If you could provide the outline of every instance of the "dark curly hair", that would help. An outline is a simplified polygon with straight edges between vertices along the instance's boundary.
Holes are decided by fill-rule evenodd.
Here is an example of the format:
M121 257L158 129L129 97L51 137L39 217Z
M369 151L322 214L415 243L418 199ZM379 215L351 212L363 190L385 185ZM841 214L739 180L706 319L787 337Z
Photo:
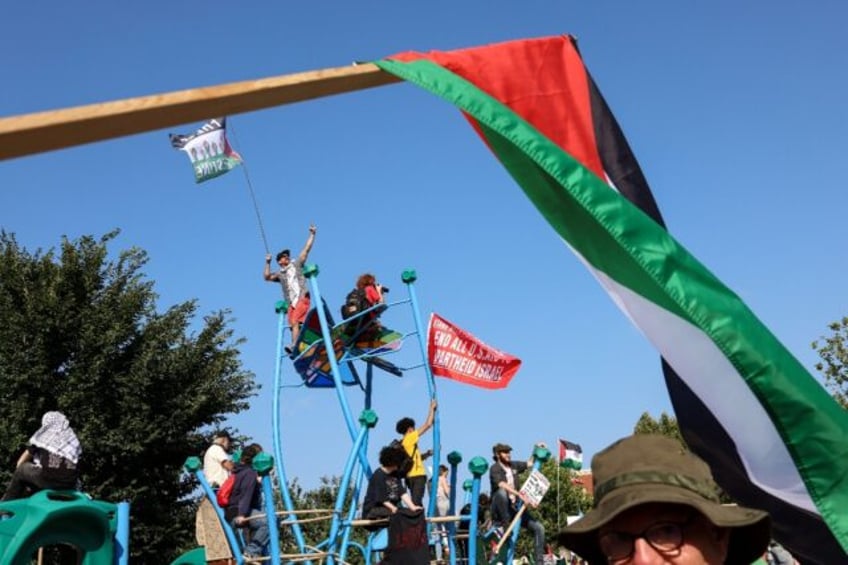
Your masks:
M380 450L379 461L382 466L387 467L398 467L404 460L407 455L404 450L390 446L386 446Z
M396 430L398 434L405 434L410 427L415 428L415 422L412 418L406 417L399 420L396 425Z

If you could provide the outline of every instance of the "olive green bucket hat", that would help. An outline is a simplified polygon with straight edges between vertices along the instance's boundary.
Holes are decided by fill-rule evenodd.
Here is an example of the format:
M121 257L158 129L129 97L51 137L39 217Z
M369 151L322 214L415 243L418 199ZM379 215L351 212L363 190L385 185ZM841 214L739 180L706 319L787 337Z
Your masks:
M770 519L767 513L749 508L720 504L717 486L706 463L682 447L677 440L657 435L635 435L620 440L595 455L591 465L595 487L593 508L584 516L560 532L558 538L560 544L575 552L591 564L606 564L607 560L599 547L598 530L623 512L640 505L652 503L665 503L685 505L695 509L717 527L727 528L731 531L726 563L739 564L750 564L763 555L770 538Z

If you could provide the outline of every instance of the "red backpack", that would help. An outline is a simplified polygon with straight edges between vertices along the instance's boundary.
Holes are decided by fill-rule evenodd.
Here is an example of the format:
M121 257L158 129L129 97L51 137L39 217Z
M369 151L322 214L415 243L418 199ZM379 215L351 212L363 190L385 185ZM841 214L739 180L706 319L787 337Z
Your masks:
M218 505L222 508L226 508L229 504L235 481L235 475L231 474L224 482L217 491L216 498Z

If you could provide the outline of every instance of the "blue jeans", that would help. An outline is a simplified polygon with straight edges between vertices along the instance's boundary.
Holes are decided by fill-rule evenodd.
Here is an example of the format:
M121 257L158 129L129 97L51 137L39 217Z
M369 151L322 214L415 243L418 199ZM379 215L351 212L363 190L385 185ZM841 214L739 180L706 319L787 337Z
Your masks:
M534 536L535 563L538 565L542 565L544 561L545 531L544 526L538 521L529 515L528 511L525 511L521 520L521 526L531 531Z
M506 528L514 517L516 512L515 508L509 499L508 494L504 489L498 489L493 495L491 501L493 520L504 528ZM544 554L545 536L544 526L538 521L531 516L528 509L522 516L520 526L529 530L534 536L535 561L539 565L543 563Z
M252 519L247 522L247 526L250 531L250 541L244 546L244 554L254 556L262 556L267 555L270 538L268 524L263 512L254 508L249 515ZM259 514L264 515L260 518L252 518Z

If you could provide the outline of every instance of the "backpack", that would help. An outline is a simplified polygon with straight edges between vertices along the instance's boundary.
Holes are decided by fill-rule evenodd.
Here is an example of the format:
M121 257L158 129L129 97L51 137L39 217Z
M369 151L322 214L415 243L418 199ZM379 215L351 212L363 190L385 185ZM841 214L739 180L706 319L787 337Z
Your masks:
M409 455L403 445L401 440L395 438L389 445L391 448L399 450L405 455L401 463L398 467L398 474L403 477L406 477L408 473L412 470L414 463L413 457ZM415 453L418 449L417 444L412 452Z
M347 294L344 305L341 308L341 314L343 319L349 318L367 309L371 306L367 299L365 289L356 288Z
M216 495L216 499L219 507L224 508L228 508L235 481L235 475L231 473L218 490Z

